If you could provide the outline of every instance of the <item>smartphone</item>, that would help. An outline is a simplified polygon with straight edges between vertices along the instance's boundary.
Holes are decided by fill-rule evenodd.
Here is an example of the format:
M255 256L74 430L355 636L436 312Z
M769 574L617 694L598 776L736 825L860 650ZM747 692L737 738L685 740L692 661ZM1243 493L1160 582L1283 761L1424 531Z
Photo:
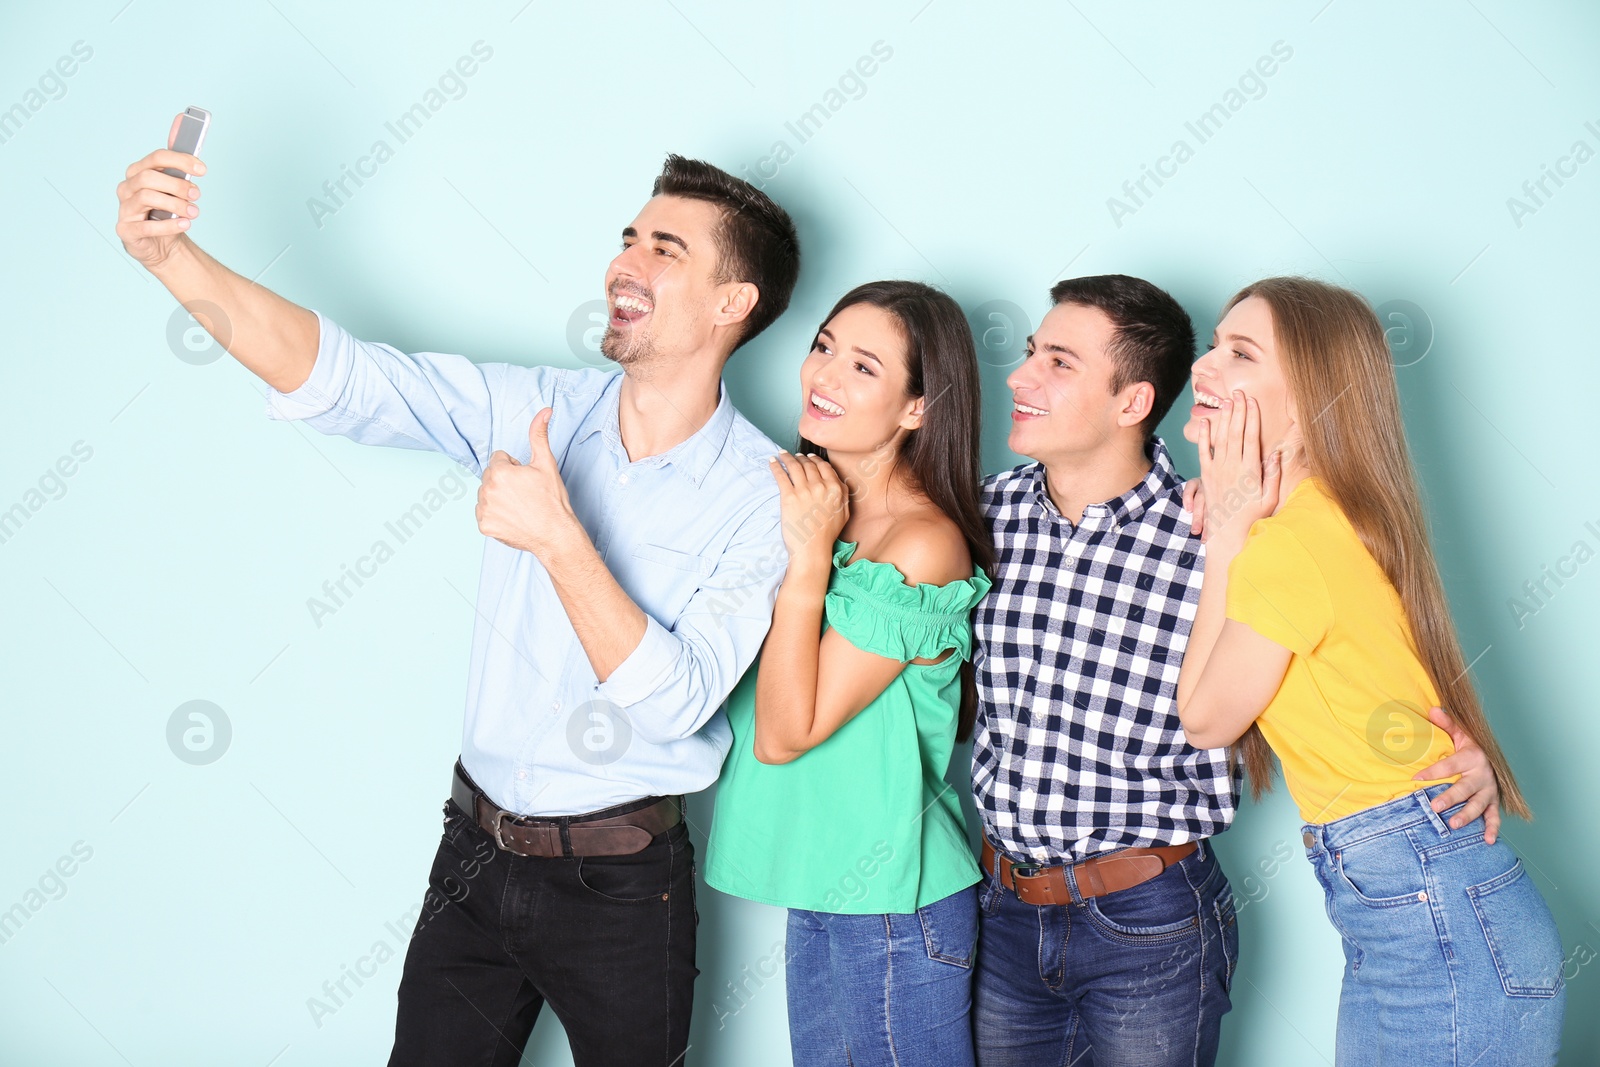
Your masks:
M210 112L202 108L191 106L183 114L172 148L175 151L198 156L206 135L211 117ZM177 217L171 212L159 208L150 210L146 218L154 220L163 220ZM187 180L189 175L175 168L166 167L160 168L164 173Z

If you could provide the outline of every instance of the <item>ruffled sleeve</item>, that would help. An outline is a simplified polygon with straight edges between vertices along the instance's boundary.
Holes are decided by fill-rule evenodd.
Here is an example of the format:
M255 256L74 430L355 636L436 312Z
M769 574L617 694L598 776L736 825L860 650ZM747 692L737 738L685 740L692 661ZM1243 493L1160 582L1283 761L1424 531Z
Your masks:
M954 647L957 661L970 658L972 643L971 611L991 587L991 580L978 569L972 577L944 585L922 584L907 586L904 574L892 564L863 559L847 563L858 545L854 542L838 542L833 560L834 571L823 609L828 625L860 649L904 662L920 658L933 658Z

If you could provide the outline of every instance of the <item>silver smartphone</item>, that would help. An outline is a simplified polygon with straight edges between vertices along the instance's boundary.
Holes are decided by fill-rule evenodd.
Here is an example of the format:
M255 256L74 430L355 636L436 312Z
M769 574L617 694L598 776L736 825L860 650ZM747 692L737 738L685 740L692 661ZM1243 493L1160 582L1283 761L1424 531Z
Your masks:
M183 114L174 142L170 148L175 151L198 156L204 141L211 117L210 112L202 108L191 106ZM163 220L177 217L171 212L157 208L150 211L146 217L153 220ZM187 180L189 175L175 168L166 167L160 168L164 173Z

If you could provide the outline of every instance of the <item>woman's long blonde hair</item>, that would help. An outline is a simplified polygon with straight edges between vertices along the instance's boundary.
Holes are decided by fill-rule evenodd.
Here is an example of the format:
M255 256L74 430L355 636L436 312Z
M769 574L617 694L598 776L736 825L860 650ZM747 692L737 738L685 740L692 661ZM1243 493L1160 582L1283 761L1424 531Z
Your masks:
M1487 721L1471 680L1435 561L1403 427L1392 360L1379 319L1365 299L1355 292L1308 278L1275 276L1245 287L1228 302L1223 314L1248 297L1258 297L1269 306L1287 383L1299 414L1298 426L1308 467L1342 511L1397 592L1417 650L1442 704L1484 751L1497 777L1502 809L1527 819L1532 815ZM1257 797L1271 786L1272 755L1257 725L1235 745Z

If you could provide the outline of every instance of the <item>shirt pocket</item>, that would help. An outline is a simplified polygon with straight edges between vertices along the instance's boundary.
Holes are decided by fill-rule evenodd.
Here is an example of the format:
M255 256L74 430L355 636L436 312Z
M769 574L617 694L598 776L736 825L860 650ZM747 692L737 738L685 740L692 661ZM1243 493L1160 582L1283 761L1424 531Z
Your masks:
M663 546L645 543L641 543L634 548L633 555L637 559L706 577L712 573L715 567L715 561L708 557Z
M633 548L613 573L638 606L669 630L674 629L694 595L715 568L716 559L660 545L640 543Z

